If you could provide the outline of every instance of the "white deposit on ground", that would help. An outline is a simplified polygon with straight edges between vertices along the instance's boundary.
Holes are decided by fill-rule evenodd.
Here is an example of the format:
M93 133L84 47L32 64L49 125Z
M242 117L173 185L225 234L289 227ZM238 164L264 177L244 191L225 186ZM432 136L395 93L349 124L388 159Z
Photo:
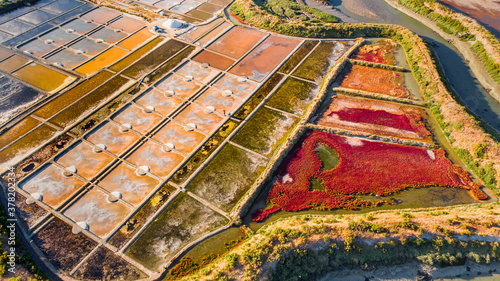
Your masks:
M170 30L173 29L178 29L182 27L183 27L184 23L178 20L174 19L169 19L164 22L163 21L162 27L163 27Z

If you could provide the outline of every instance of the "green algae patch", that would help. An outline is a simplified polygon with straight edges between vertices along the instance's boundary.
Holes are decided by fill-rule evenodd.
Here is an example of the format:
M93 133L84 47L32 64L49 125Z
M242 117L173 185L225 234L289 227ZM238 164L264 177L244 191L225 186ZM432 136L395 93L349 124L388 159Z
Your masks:
M188 190L208 201L213 203L221 209L229 213L237 203L249 189L264 169L267 161L262 157L230 144L227 144L191 182L186 188Z
M7 163L10 161L17 160L17 162L36 149L45 142L54 136L57 132L57 130L47 125L44 124L39 127L20 139L4 150L0 152L0 163Z
M149 83L153 83L160 79L161 78L167 73L173 69L178 65L186 58L195 50L195 47L191 46L189 46L183 51L174 57L170 59L170 60L150 74L148 75L149 81Z
M332 41L328 41L326 42L322 42L296 70L293 75L310 80L315 81L321 80L326 74L330 66L334 64L336 60L342 54L346 47L343 43ZM342 45L343 47L339 46Z
M216 230L229 223L229 220L191 197L185 193L180 193L143 232L137 239L127 250L125 254L151 270L157 271L161 271L168 261L170 261L176 254L190 243Z
M336 151L325 144L321 144L316 147L316 152L322 163L322 169L326 171L326 170L330 170L336 167L340 162L340 158L337 152Z
M0 149L8 145L40 124L41 123L37 120L31 117L27 117L20 122L0 134Z
M146 204L123 225L120 229L109 241L109 243L118 248L120 248L126 244L145 224L164 204L174 196L177 190L176 188L166 183L156 194L152 196Z
M289 77L277 90L269 99L266 103L266 105L291 113L296 114L302 115L310 102L314 98L317 93L316 88L317 90L318 86L312 83L297 79L293 77Z
M287 138L292 128L299 122L299 118L289 115L284 114L275 110L265 107L261 107L250 119L237 134L233 137L232 141L244 147L266 156L271 156L276 150Z
M80 122L71 129L70 132L78 136L83 134L93 128L98 123L106 118L114 112L124 104L129 101L131 97L136 90L137 86L137 83L135 83L120 94L116 97L111 100L104 106Z
M59 219L56 218L36 234L33 239L36 244L45 255L50 263L57 269L64 273L69 275L72 269L88 255L97 245L97 243L82 233L76 235L72 233L72 227Z
M197 9L194 9L187 13L186 15L194 17L201 20L205 21L213 17L214 15L210 13L205 12Z
M286 74L289 74L302 60L320 41L306 41L283 65L278 71Z
M87 259L75 273L74 277L80 280L144 280L149 276L110 250L105 247L101 247Z
M310 184L310 188L309 189L310 191L319 190L319 191L326 190L326 188L322 180L317 178L313 178L309 180Z

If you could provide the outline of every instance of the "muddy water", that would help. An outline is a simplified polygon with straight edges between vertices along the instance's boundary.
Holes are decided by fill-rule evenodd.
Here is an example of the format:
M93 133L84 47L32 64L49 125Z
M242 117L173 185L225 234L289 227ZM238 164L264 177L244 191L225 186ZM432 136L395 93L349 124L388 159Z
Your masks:
M122 195L123 200L133 205L137 205L160 183L155 179L147 175L141 175L137 174L136 169L128 164L121 163L109 172L109 173L97 184L111 193L118 192Z
M493 34L498 38L500 37L500 2L492 0L442 0L438 2L440 2L447 5L448 7L453 8L458 11L466 14L474 18L489 30Z
M220 39L210 45L208 49L213 51L218 52L236 59L240 58L244 54L250 50L253 46L263 38L266 34L262 32L241 27L237 26L238 27L234 27L223 35Z
M235 60L225 57L209 51L202 51L202 52L197 55L197 56L193 58L193 62L194 61L201 63L207 63L209 66L214 67L221 70L226 70L230 66L235 63Z
M277 66L301 43L297 40L271 35L260 44L232 69L231 68L230 72L237 75L246 76L255 81L262 82L271 72Z
M384 20L376 20L358 15L346 8L345 2L355 0L332 0L331 3L339 10L351 18L359 22L388 23L400 25L410 29L419 35L427 42L431 44L431 48L438 56L446 76L457 94L472 112L481 118L491 126L500 132L500 103L491 97L484 89L473 75L465 60L454 46L446 41L436 33L418 21L403 13L395 9L382 0L373 0L367 1L384 11L383 14L389 16ZM377 8L372 10L377 13ZM308 3L313 0L307 0Z
M316 210L307 210L299 212L289 212L281 211L274 214L262 222L253 222L250 215L259 209L265 208L266 205L265 200L269 191L270 185L266 191L261 194L248 214L244 219L244 223L249 225L251 229L255 231L267 224L276 220L293 216L308 214L335 215L344 214L361 214L375 211L414 208L442 207L447 206L464 204L479 203L479 201L472 198L469 194L467 190L442 187L434 187L414 189L410 189L394 195L385 197L379 197L367 195L358 197L362 200L376 201L381 200L393 201L394 205L385 204L379 207L369 208L363 208L357 211L343 210L322 211Z

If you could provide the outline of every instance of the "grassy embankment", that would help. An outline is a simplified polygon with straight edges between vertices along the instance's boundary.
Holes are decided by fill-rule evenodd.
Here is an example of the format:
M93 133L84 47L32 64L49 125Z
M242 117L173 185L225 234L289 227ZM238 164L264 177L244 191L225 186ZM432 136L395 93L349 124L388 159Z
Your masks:
M486 205L477 205L408 211L383 211L360 215L335 215L319 216L305 215L278 220L263 227L241 245L190 276L186 276L183 280L264 280L298 280L296 276L301 276L301 280L313 280L331 271L347 268L369 270L385 265L397 265L414 261L429 265L444 266L463 265L468 260L483 264L488 264L500 260L500 244L497 239L500 235L499 203Z
M279 220L264 227L240 246L216 260L204 268L184 278L188 280L197 280L260 279L265 276L278 280L294 276L317 276L345 266L355 266L368 269L385 264L399 264L411 261L444 266L462 264L468 259L481 263L489 263L499 259L499 242L482 242L478 235L498 237L500 232L499 203L485 205L481 204L441 209L415 210L409 214L398 211L378 212L365 215L337 216L304 216ZM311 37L349 38L361 36L394 38L403 46L411 69L425 99L435 118L466 164L492 189L498 194L500 169L498 137L484 124L476 120L456 99L443 75L438 71L433 55L422 40L406 28L392 25L362 24L301 23L292 21L287 23L257 2L245 0L237 0L230 10L244 22L284 34ZM370 246L362 239L384 239L378 243ZM457 235L463 235L459 241ZM316 266L308 267L312 262Z
M471 48L481 61L488 72L495 81L500 85L500 41L485 28L474 20L462 14L456 12L433 0L397 0L398 4L402 5L407 8L436 22L437 26L447 33L456 36L464 41L475 41Z
M258 1L236 0L230 8L231 12L242 21L255 26L284 34L306 37L329 38L378 37L392 38L402 45L414 77L418 84L422 95L444 133L468 167L492 190L499 195L500 189L500 135L483 122L479 121L473 114L469 112L454 93L440 69L436 67L437 63L435 58L422 39L408 29L400 26L384 24L367 24L335 23L323 22L311 24L292 21L288 23L275 14L266 12L268 8L261 5Z

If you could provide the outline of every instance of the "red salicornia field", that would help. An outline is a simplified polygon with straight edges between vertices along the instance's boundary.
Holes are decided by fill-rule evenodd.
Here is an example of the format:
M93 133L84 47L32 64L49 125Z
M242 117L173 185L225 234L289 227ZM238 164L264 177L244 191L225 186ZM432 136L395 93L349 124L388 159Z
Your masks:
M268 207L255 213L253 217L254 221L260 221L278 210L293 211L308 209L314 207L320 209L354 209L358 207L382 204L383 200L375 203L356 199L355 194L375 194L381 196L391 194L407 188L412 188L436 186L462 188L468 190L475 199L486 199L486 195L480 190L481 185L471 181L467 173L447 159L443 149L429 150L424 148L350 138L318 131L311 131L306 137L297 153L284 161L282 168L278 175L278 179L271 189L267 199ZM338 153L338 160L335 166L329 170L325 169L325 159L321 159L318 153L319 146L326 146ZM324 186L323 190L311 188L311 181L321 182Z
M428 117L426 113L423 109L404 105L369 99L348 97L348 96L337 95L332 97L328 109L318 115L314 119L316 123L323 126L361 132L378 135L418 140L428 142L432 142L432 136L425 126L425 122Z
M414 132L430 136L430 134L423 123L423 118L415 115L394 114L383 110L374 110L359 108L345 108L341 110L329 113L328 116L337 115L340 120L358 123L362 123L386 126L389 127L401 130Z

